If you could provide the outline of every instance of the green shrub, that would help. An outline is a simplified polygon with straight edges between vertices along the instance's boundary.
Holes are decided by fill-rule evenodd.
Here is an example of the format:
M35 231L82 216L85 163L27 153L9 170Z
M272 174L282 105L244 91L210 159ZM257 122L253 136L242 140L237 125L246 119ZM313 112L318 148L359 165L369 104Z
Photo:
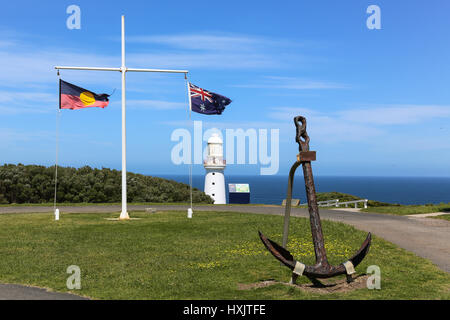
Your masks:
M340 202L352 201L356 200L360 200L363 199L357 196L338 192L318 192L317 195L317 200L320 201L332 200L339 199ZM367 206L371 207L390 206L401 206L398 204L393 204L377 201L372 200L368 200ZM357 207L363 207L363 203L359 203Z
M82 202L93 203L112 203L121 201L121 171L105 168L99 169L86 166L78 169L71 167L58 167L58 177L57 202L78 203ZM42 203L53 202L55 183L55 166L49 167L35 165L11 164L0 165L0 204L25 203ZM189 186L175 181L132 173L127 173L127 193L129 202L188 202L190 198ZM193 201L197 203L213 203L212 199L200 190L193 188Z

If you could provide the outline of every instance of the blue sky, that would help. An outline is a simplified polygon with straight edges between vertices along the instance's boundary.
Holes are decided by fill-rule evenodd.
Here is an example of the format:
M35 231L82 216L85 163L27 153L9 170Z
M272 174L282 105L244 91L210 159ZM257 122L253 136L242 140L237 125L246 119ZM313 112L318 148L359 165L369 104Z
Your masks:
M392 176L450 176L450 89L450 42L448 38L450 3L446 1L265 1L195 1L130 1L119 4L109 1L40 1L19 1L3 3L0 15L0 115L0 163L15 163L53 165L55 158L55 132L58 91L55 65L101 66L120 67L120 15L126 15L127 66L138 68L166 68L189 69L192 83L229 97L234 101L221 116L192 115L193 120L203 120L205 128L280 129L280 174L287 174L297 152L292 118L299 114L307 116L312 149L318 151L318 160L314 165L315 175ZM175 143L169 139L173 130L187 126L185 81L182 75L127 73L127 106L128 170L148 174L187 173L187 165L173 165L170 156ZM114 93L107 109L62 110L59 151L60 165L121 168L121 141L120 74L109 72L62 71L61 78L99 93ZM81 9L81 30L68 30L66 7L76 3ZM381 30L370 30L366 27L367 7L373 4L381 8ZM227 174L259 174L259 165L229 165ZM204 170L201 165L194 165L194 173L202 174Z

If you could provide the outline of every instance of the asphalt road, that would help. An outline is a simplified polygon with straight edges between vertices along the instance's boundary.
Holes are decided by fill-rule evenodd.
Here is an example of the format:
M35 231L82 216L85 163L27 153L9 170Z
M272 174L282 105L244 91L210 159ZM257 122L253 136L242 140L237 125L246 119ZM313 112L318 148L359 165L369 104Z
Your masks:
M383 238L403 248L431 261L444 271L450 272L450 221L438 219L420 218L370 213L352 212L334 209L332 210L320 209L321 218L345 223ZM196 211L231 211L258 214L269 214L284 215L284 208L279 206L214 206L194 206L194 218ZM62 213L86 213L115 212L119 213L121 209L120 205L106 205L104 206L64 206L59 208ZM17 213L46 213L53 214L53 207L25 206L19 207L0 207L0 214ZM144 210L149 207L159 210L187 210L187 205L164 205L142 206L130 205L127 210L131 211ZM291 216L309 217L307 209L301 208L292 208ZM3 288L0 284L0 300L2 297Z
M45 289L33 287L19 285L9 284L0 284L0 300L89 300L86 298L75 295L65 293L53 292L48 291Z

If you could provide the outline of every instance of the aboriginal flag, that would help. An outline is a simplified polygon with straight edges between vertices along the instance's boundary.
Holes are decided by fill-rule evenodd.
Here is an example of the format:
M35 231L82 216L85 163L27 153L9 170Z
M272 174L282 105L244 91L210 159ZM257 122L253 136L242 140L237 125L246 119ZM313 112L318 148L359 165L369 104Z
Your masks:
M102 108L106 107L109 103L108 94L97 94L90 91L74 85L60 79L60 109L69 109L73 110L85 108L90 107L98 107Z

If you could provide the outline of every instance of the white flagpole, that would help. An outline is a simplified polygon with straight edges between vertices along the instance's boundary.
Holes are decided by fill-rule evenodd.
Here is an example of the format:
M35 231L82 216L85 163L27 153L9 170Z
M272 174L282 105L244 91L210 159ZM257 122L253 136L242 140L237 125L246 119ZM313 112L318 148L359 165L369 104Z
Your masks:
M193 204L192 185L192 157L193 159L192 151L192 147L191 149L191 154L189 166L189 174L190 194L190 207L188 210L188 218L192 218L193 212ZM192 103L191 98L190 83L188 78L187 80L187 87L189 106L189 120L191 123L191 117Z
M190 113L189 114L189 118L191 118L192 104L191 98L190 83L191 82L187 81L188 93L189 105L189 109Z
M121 220L130 219L127 211L127 182L126 159L126 77L125 54L125 24L124 17L122 14L121 36L122 48L122 64L121 68L122 78L122 210L119 219Z
M59 220L59 209L57 209L57 189L58 169L58 165L59 143L59 138L60 116L60 76L59 69L57 73L58 75L58 91L59 99L56 117L56 147L55 168L55 175L54 196L54 210L55 220Z
M124 220L129 219L129 215L127 211L127 186L126 155L126 72L150 72L173 73L182 73L186 75L190 72L187 70L153 69L127 68L125 64L125 19L122 14L121 37L122 50L121 54L122 58L122 64L120 68L104 67L82 67L60 66L55 66L55 69L60 70L60 69L71 70L108 71L117 71L121 72L122 80L122 208L119 220ZM189 88L189 82L188 84L188 90ZM190 89L189 94L190 96Z

